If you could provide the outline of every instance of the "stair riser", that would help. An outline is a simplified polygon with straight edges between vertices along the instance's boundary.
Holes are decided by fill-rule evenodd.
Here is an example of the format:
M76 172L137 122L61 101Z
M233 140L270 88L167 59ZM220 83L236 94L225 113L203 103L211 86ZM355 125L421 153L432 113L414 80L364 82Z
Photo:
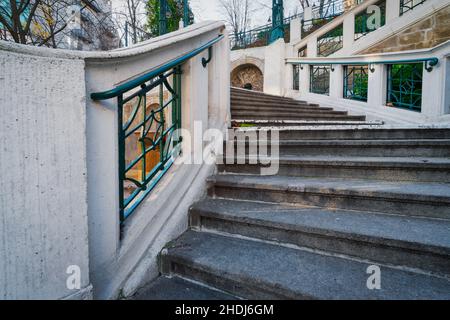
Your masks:
M315 112L328 111L335 112L330 108L323 108L307 106L287 106L283 105L279 106L271 106L257 105L255 104L249 105L236 104L231 106L231 112L256 112L260 111L261 112L279 112L279 111L295 113L296 112Z
M248 115L246 114L253 115L259 113L270 115L277 115L281 114L286 115L284 114L291 115L304 115L302 114L311 115L347 115L347 112L334 111L328 110L323 110L315 108L306 108L300 107L296 109L286 109L282 107L275 109L270 108L248 107L242 107L238 106L236 107L232 107L231 111L232 115L237 115L235 116L244 115Z
M391 139L404 140L409 139L413 140L422 139L450 139L450 130L391 130L368 129L364 130L315 130L301 131L297 130L281 131L279 135L280 139L289 140L316 140L338 139L351 140L386 140Z
M439 182L446 183L450 181L450 168L443 168L427 169L422 167L418 168L412 167L408 168L396 167L385 168L381 167L365 166L325 165L282 164L279 164L279 168L278 175L284 176L307 177L325 177L359 179L366 179L390 181L406 181L429 182ZM223 172L237 174L248 174L259 175L264 166L253 164L224 164L218 166L219 172Z
M264 102L268 101L272 102L293 103L297 103L304 104L308 103L308 102L301 100L295 100L290 98L266 96L259 95L255 95L239 94L232 93L230 97L231 97L231 99L239 100L252 101L260 101ZM313 105L318 105L314 103Z
M450 148L444 145L414 146L415 145L398 146L386 144L386 145L332 145L279 145L279 156L341 156L346 157L350 156L369 157L450 157ZM245 156L249 155L248 145L245 149ZM237 144L234 150L238 149ZM256 156L252 152L251 156Z
M197 230L211 230L264 240L296 245L302 247L334 253L347 255L380 263L415 268L445 276L450 276L450 256L435 253L431 251L417 250L420 248L410 248L388 243L382 239L353 237L349 239L348 235L344 235L330 232L325 230L320 230L294 229L278 225L259 225L246 221L235 221L227 220L212 216L204 215L195 211L191 213L191 226Z
M296 108L301 107L318 108L320 107L314 104L302 103L294 102L276 101L256 100L234 99L232 97L231 101L231 105L232 107L237 106L257 106L262 107L275 108L275 109L283 107ZM333 109L328 107L327 107L323 109Z
M336 194L317 191L294 191L274 190L241 186L222 185L214 184L208 191L210 196L214 196L222 198L243 200L258 201L273 203L297 204L336 209L360 210L363 211L369 209L373 212L377 212L397 214L408 216L417 216L446 219L450 219L450 204L442 202L428 201L417 201L413 198L395 199L385 198L376 194L365 194L354 191L353 194Z
M315 127L319 126L321 127L330 128L334 126L346 126L344 127L353 126L359 125L369 126L373 125L369 123L360 122L356 124L346 120L342 121L335 121L331 120L324 123L312 122L300 122L298 123L273 121L269 122L267 121L255 123L250 120L246 123L255 127L260 127L264 128L271 127L309 127L313 126ZM290 134L286 132L282 131L279 136L286 140L300 140L303 138L297 134L298 138L290 138ZM308 140L317 139L322 139L322 137L313 135L314 138Z
M226 275L221 274L217 274L212 270L202 270L198 268L190 262L180 260L169 256L165 256L163 264L166 266L161 273L164 275L176 275L195 281L199 282L245 299L254 300L276 300L299 299L314 299L310 297L302 297L292 292L270 287L262 283L256 283L242 279L227 278Z

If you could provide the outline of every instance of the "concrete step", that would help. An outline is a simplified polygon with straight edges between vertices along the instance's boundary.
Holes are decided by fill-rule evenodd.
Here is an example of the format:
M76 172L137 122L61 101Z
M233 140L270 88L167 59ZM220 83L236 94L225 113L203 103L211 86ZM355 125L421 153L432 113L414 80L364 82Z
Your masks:
M231 105L231 111L265 111L280 110L293 112L298 111L334 111L333 108L327 108L315 107L307 105L297 105L275 104L261 104L252 102L250 103L237 103Z
M299 207L283 205L207 198L193 206L190 213L191 226L197 230L210 230L264 240L290 244L328 252L343 254L381 263L418 269L436 274L450 279L450 221L407 217L359 211L333 210L310 207Z
M309 109L304 109L300 108L293 110L285 109L281 108L277 109L269 109L265 110L257 108L252 109L246 108L241 108L237 107L237 108L231 110L232 116L245 115L267 115L268 117L282 115L286 117L292 116L305 115L312 115L310 116L316 115L320 116L321 115L327 115L331 116L338 115L343 115L347 116L348 112L343 111L325 110L313 109L315 110Z
M256 99L252 98L235 97L231 96L231 106L240 105L248 105L250 106L255 105L259 106L278 107L280 106L295 107L301 106L313 108L319 108L319 105L315 104L311 104L303 102L299 102L294 100L288 100L270 99L260 98Z
M365 157L438 157L443 158L450 157L450 139L425 139L421 140L290 140L268 141L258 141L259 145L278 146L280 155L299 156L331 156L348 157L352 156ZM238 146L246 144L246 154L248 154L249 144L256 145L255 140L245 143L241 140L235 142L235 150L238 150Z
M232 120L319 120L317 121L323 120L334 121L338 120L343 121L343 120L354 121L365 121L365 116L334 115L312 114L306 114L302 115L297 113L285 113L281 115L274 112L270 113L256 112L232 112Z
M450 129L416 128L380 128L375 126L380 122L374 122L375 128L360 128L356 127L342 128L315 128L311 126L302 130L298 129L279 129L279 135L280 139L287 140L296 140L300 139L305 140L329 140L333 139L340 140L401 140L446 139L450 139Z
M151 283L138 291L130 300L185 300L189 301L198 300L238 300L238 298L236 297L212 288L177 277L167 277L161 276Z
M245 127L250 127L252 131L256 128L260 128L264 130L277 130L282 135L286 136L291 133L290 131L302 130L297 137L301 138L304 130L328 130L326 131L335 130L341 130L348 129L349 131L366 129L376 127L381 127L384 123L381 121L323 121L299 120L233 120L233 125ZM295 139L294 137L289 139ZM315 136L322 137L317 135Z
M253 98L266 98L271 99L269 98L283 100L306 102L301 100L296 100L292 98L269 94L257 91L249 90L238 88L231 88L230 93L231 96L243 96Z
M253 299L407 299L450 299L450 282L444 279L394 268L381 266L382 290L371 290L367 288L368 277L367 270L371 263L364 262L266 243L201 232L188 231L169 246L162 256L162 274L174 274L202 282L244 298Z
M208 179L210 186L208 192L210 196L229 199L258 201L276 203L306 205L333 209L362 210L371 209L369 211L410 216L446 219L450 220L450 183L392 182L388 181L326 178L315 178L284 176L260 176L227 174L225 175L216 175Z
M231 108L231 114L240 113L253 113L258 112L256 113L271 114L306 114L337 114L346 115L349 113L345 111L336 111L328 109L321 109L314 107L304 107L286 108L283 106L274 106L269 108L263 107L263 108L256 106L235 106Z
M279 160L279 168L278 175L285 176L310 177L323 177L365 179L391 181L443 182L444 183L450 182L450 158L386 157L349 157L327 156L305 157L307 156L282 156ZM261 169L267 167L268 162L267 159L260 161L254 157L233 157L235 158L225 159L224 164L218 164L218 170L222 173L245 174L257 175L261 173Z

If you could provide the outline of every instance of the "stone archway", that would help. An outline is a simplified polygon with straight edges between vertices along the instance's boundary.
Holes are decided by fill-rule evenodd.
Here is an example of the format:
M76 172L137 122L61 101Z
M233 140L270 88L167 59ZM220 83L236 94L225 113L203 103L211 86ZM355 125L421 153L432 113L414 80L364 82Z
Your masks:
M237 66L231 73L231 86L241 88L262 92L264 88L264 78L263 73L259 67L253 64L248 63Z

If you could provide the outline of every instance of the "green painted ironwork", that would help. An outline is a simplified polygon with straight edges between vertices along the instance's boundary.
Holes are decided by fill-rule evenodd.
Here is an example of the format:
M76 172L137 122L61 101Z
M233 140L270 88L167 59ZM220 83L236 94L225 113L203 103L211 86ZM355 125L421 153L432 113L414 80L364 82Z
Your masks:
M168 5L167 0L159 0L160 9L159 12L159 35L163 35L167 33L167 23Z
M393 64L388 66L387 93L387 105L393 107L411 110L412 111L421 112L423 79L423 63L411 63L409 64Z
M270 33L269 43L272 43L279 39L284 39L284 11L283 0L273 0L272 9L272 29Z
M369 66L353 66L349 65L344 67L344 98L354 100L360 101L367 102L368 98L368 78Z
M338 51L343 48L343 23L318 38L317 43L317 55L320 57L325 57L330 55Z
M355 28L354 39L357 40L370 33L385 25L386 23L386 0L382 0L375 4L374 5L380 8L380 21L375 21L376 16L373 15L376 13L370 13L366 10L355 16Z
M331 66L322 66L310 65L310 92L317 94L329 95L330 89L330 74Z
M336 17L340 15L344 12L344 5L343 0L330 0L326 2L324 1L319 1L324 3L321 3L323 4L318 3L312 7L312 18L315 19L327 19Z
M144 199L154 188L170 167L181 151L180 144L182 138L177 130L181 128L181 93L182 85L181 81L182 65L187 61L205 50L209 50L209 57L202 62L205 68L211 59L212 46L225 37L221 35L204 45L178 58L173 60L154 70L125 83L111 90L91 94L92 100L105 100L117 97L118 141L118 156L119 196L120 218L121 222L131 215Z
M237 33L230 34L230 46L231 50L236 50L255 47L259 47L266 46L270 44L270 38L273 27L273 24L267 24L263 26ZM291 21L295 18L299 17L298 13L297 15L293 15L284 19L283 26L284 32L284 38L287 43L290 41L290 34L289 30Z
M303 69L303 65L317 65L322 66L345 65L369 65L369 71L374 72L373 65L378 65L382 64L386 65L393 64L416 63L424 63L425 71L432 72L434 67L438 65L439 59L435 57L431 57L429 58L403 59L393 60L379 60L349 61L341 60L343 61L336 60L332 60L310 61L305 60L293 61L288 61L287 63L295 65L300 65L300 69Z
M189 5L188 0L183 0L183 26L185 27L189 26L190 22Z
M427 1L425 0L400 0L400 15L402 15L407 12L412 10L418 6L423 4Z

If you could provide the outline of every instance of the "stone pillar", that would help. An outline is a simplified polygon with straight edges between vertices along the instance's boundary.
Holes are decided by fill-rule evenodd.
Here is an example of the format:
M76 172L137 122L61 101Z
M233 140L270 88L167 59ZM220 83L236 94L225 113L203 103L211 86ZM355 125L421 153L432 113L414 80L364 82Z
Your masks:
M285 69L285 46L284 39L278 39L277 41L271 44L265 48L265 59L264 82L264 92L270 94L281 95L283 90L285 75L284 77Z
M295 43L301 40L302 37L301 32L301 19L302 18L298 17L294 19L293 19L290 24L290 43Z
M335 65L331 67L330 72L330 97L332 98L339 99L343 98L343 66L341 65ZM335 69L332 72L331 69Z
M400 15L400 0L389 0L391 1L386 1L386 23L387 25L397 19Z
M354 13L349 13L345 18L343 24L343 46L344 50L348 50L353 46L354 42L355 24L354 19L355 21L355 17Z

